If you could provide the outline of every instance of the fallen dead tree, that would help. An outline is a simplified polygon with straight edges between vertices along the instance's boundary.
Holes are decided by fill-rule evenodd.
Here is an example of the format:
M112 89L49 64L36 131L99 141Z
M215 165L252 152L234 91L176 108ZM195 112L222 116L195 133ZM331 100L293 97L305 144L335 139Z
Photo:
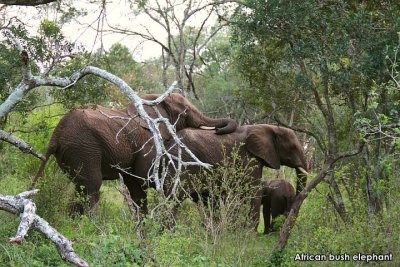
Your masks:
M87 262L79 257L75 252L72 246L72 242L60 233L45 220L36 214L36 206L31 197L38 193L38 189L23 192L14 196L8 195L0 195L0 209L20 216L21 220L15 236L9 239L10 242L19 244L23 242L29 230L32 226L44 234L49 239L53 242L63 260L67 261L77 266L89 266Z

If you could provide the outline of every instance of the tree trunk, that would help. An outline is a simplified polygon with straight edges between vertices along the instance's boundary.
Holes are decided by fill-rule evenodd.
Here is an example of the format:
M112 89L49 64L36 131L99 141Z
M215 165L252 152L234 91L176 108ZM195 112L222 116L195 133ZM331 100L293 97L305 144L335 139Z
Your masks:
M162 82L164 87L166 88L168 87L168 83L167 72L169 67L170 61L170 56L168 52L166 53L165 49L163 47L162 52Z
M300 210L300 207L310 191L316 187L324 178L332 168L333 160L327 160L323 165L321 170L305 187L296 197L290 211L288 216L283 226L282 226L279 238L275 248L279 250L283 249L286 245L290 234L290 231L294 225Z
M365 171L366 187L366 197L368 209L368 213L372 221L375 215L380 213L381 209L381 204L379 199L375 192L374 187L373 189L375 181L373 175L370 175L374 172L374 177L376 174L376 170L375 172L373 171L373 167L371 163L369 150L368 151L368 146L363 153L363 159L366 167Z
M344 203L342 194L338 185L335 179L335 174L333 170L331 174L331 178L329 182L330 186L333 191L333 194L329 193L328 198L331 202L341 218L346 224L350 221L348 216L346 210ZM335 196L336 198L337 201L335 201Z

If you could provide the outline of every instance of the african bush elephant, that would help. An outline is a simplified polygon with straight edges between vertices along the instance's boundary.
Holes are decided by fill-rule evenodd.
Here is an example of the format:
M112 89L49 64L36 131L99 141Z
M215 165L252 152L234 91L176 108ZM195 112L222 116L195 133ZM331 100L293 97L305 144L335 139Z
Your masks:
M294 201L295 195L295 190L291 184L287 181L282 179L275 179L271 180L263 181L263 186L262 190L263 194L261 203L263 206L264 230L264 234L269 233L272 229L273 224L273 220L280 215L287 215ZM272 223L271 220L271 215L272 217Z
M202 162L214 165L222 162L224 158L224 154L229 156L235 147L239 147L239 153L242 161L249 162L253 168L251 175L253 185L261 187L262 166L278 169L283 165L296 169L298 179L297 186L297 192L300 192L306 182L307 168L306 158L301 145L294 132L290 129L282 127L264 124L257 125L246 125L238 127L235 131L229 134L221 135L216 135L208 131L197 129L185 129L178 132L178 135L187 146ZM258 222L261 198L261 189L252 200L252 216L256 223ZM189 178L191 174L199 173L201 169L191 165L181 177L182 182ZM171 154L177 155L179 149L171 142L165 143L170 149ZM195 192L190 188L185 188L195 201L199 199ZM189 160L185 152L181 157L185 160Z
M152 140L152 135L145 121L136 116L136 109L132 103L126 110L115 110L96 105L87 106L72 110L64 116L56 127L49 143L47 152L34 181L42 174L46 163L51 155L55 155L58 165L69 174L78 191L88 196L90 208L99 201L99 191L103 180L118 179L119 173L123 176L124 182L128 188L133 199L136 203L141 204L144 211L146 211L146 187L154 185L148 183L146 179L151 168L155 153ZM177 131L188 127L199 128L203 126L214 127L215 131L209 131L213 134L222 134L232 132L236 129L237 125L235 121L230 119L215 119L207 117L196 108L189 100L177 93L173 93L157 106L160 113L175 125ZM163 139L167 141L171 137L164 124L160 124L160 129ZM147 100L155 100L159 95L154 93L141 97ZM152 118L156 116L154 109L145 105L145 109ZM83 213L82 205L76 203L74 212ZM127 170L131 175L125 174L114 166ZM126 118L131 118L129 124Z

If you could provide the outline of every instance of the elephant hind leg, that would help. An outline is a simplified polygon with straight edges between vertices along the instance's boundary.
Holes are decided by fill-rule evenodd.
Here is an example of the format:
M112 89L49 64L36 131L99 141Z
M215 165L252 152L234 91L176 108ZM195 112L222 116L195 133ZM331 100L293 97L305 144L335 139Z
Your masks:
M70 214L74 215L79 214L83 214L87 210L92 210L98 202L100 198L100 189L102 182L102 177L101 173L100 166L97 166L93 168L88 168L87 167L88 171L82 170L78 173L75 174L75 178L72 179L74 183L78 199L71 205L70 210Z
M98 202L100 198L100 189L101 183L95 186L92 184L89 186L85 185L80 182L76 182L75 185L77 195L77 199L71 204L70 209L70 214L74 216L75 215L80 215L84 213L89 210L91 210L95 207Z
M147 214L147 195L143 187L143 181L138 178L129 176L124 176L123 178L124 182L128 189L131 197L134 202L140 207L141 211L145 214Z

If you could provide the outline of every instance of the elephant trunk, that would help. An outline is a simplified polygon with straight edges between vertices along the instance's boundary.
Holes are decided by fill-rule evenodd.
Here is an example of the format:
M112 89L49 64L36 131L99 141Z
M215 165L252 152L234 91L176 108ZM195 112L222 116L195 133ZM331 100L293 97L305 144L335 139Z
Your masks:
M308 164L304 152L301 150L299 157L295 166L296 174L297 178L296 187L296 196L305 188L307 180L307 176L309 175L308 170Z
M301 167L296 167L297 180L296 187L296 195L298 195L304 188L306 184L307 180L308 173L305 168Z
M219 135L231 133L235 131L238 125L237 125L236 121L226 118L219 119L215 119L203 117L203 121L200 123L198 127L202 129L206 129L211 130L215 129L215 133Z
M222 121L214 127L216 127L216 134L220 134L218 135L230 133L235 131L238 126L236 122L237 121L235 121L231 119L222 119Z

